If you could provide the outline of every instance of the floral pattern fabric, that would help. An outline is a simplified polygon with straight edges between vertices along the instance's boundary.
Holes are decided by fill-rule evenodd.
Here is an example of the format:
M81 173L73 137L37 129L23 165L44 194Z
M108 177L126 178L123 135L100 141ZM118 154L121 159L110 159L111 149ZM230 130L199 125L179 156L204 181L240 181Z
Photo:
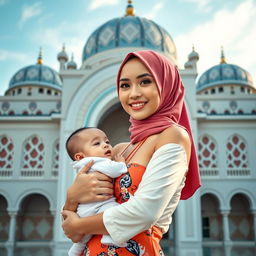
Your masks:
M164 255L159 244L162 237L162 233L160 229L156 226L152 226L149 230L144 231L127 241L127 246L122 248L117 246L101 244L101 235L97 235L93 236L87 244L83 253L81 256L157 256ZM138 164L130 164L126 167L128 168L128 172L122 175L115 180L114 189L114 194L116 198L117 202L121 204L129 200L129 199L136 191L139 185L146 168Z

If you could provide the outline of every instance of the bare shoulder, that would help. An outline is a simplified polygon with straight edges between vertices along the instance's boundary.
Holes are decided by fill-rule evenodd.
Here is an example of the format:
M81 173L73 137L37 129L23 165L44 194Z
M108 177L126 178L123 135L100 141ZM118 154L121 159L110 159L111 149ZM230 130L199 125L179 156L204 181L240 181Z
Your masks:
M174 125L166 129L158 135L158 137L155 150L156 150L162 146L169 143L172 143L181 145L185 150L189 159L190 155L191 147L191 140L189 135L187 131L181 127L176 125Z
M123 143L120 143L116 144L113 148L113 155L118 155L122 153L122 151L130 144L127 142Z

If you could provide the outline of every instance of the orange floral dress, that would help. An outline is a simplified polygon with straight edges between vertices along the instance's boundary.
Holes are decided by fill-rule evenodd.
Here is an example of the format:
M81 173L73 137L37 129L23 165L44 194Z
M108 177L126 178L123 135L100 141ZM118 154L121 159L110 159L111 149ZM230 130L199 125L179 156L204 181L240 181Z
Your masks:
M119 247L112 245L105 245L100 243L102 235L97 235L93 236L87 244L84 251L81 256L140 256L157 256L164 255L159 244L162 237L162 233L160 228L153 226L148 230L144 231L127 241L127 247ZM117 202L121 204L129 200L130 195L134 195L139 185L146 168L140 165L131 163L127 166L128 172L122 175L115 180L114 189L114 193Z

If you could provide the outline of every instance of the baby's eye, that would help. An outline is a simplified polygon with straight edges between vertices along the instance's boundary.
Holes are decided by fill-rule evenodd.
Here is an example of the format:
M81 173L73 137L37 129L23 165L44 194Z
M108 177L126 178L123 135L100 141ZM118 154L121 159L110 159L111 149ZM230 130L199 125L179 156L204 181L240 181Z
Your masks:
M95 142L93 145L95 146L100 145L100 142Z
M110 144L110 140L109 142L108 140L104 143L109 144Z

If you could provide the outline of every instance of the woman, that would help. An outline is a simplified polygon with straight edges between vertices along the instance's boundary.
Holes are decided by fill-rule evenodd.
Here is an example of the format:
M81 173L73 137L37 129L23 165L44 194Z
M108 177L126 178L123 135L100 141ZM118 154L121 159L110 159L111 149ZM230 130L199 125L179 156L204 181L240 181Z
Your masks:
M119 99L123 108L130 116L131 125L129 129L131 136L131 141L128 145L124 143L116 146L116 151L125 157L129 172L116 180L114 186L114 192L120 205L107 210L101 214L86 218L79 218L71 211L75 209L78 202L82 203L107 199L106 194L112 194L112 188L107 177L99 173L94 177L84 174L90 166L83 170L69 190L63 213L64 219L63 228L66 235L76 242L85 234L97 234L89 242L84 255L136 255L161 255L160 241L163 233L167 232L174 211L180 199L186 199L192 196L200 186L200 182L196 154L187 113L184 102L184 88L177 70L164 56L152 51L139 51L127 55L120 67L117 78L117 87ZM101 234L110 234L113 240L117 243L127 242L127 248L108 247L100 244Z

